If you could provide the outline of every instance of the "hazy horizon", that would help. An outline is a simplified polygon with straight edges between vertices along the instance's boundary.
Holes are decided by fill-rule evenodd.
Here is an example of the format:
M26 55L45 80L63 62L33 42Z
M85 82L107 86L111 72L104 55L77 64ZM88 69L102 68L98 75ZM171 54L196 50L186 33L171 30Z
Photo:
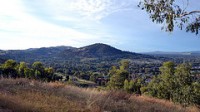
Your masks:
M121 50L135 52L149 52L158 51L175 52L196 51L200 51L200 36L176 29L172 34L161 30L161 25L156 24L151 22L146 12L141 10L137 6L140 0L125 0L121 1L115 0L44 0L35 0L31 1L21 0L7 0L5 1L0 1L0 49L5 50L10 50L34 48L57 46L65 45L64 46L80 47L90 45L96 43L102 43L110 45ZM196 2L192 0L188 7L196 9L200 7L200 2Z
M11 50L21 50L36 49L43 48L58 47L70 47L79 48L89 46L95 44L103 44L105 43L95 43L91 44L78 47L66 45L62 45L52 46L45 46L47 47L44 46L31 48L17 49L0 49L1 50L6 50L4 51ZM125 51L131 52L142 53L157 53L158 52L163 53L161 52L166 53L174 53L189 52L200 52L200 49L199 51L195 50L197 51L146 51L138 52L134 51L124 50L114 46L110 46L120 50ZM108 45L110 44L105 44L107 45Z

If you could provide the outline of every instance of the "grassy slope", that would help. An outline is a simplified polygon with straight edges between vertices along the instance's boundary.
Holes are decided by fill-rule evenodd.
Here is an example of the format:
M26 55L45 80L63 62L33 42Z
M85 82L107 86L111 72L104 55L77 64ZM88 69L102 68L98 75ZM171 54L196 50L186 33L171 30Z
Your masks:
M36 81L24 79L0 79L0 111L6 111L8 112L13 111L17 111L21 112L26 111L44 111L49 112L53 111L62 112L75 112L79 111L84 112L90 112L88 111L95 112L108 111L121 112L125 111L126 112L181 112L196 112L200 111L195 107L182 108L180 105L176 105L171 102L143 96L136 96L127 94L122 92L118 92L98 91L94 89L89 89L79 88L74 86L64 85L60 83L43 83Z

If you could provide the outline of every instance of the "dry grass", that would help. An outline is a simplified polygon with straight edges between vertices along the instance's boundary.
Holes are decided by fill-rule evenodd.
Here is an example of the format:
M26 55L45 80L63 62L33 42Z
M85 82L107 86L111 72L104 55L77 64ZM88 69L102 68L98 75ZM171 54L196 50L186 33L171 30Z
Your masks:
M144 96L136 96L132 95L119 91L99 91L96 89L87 88L89 89L80 88L73 86L65 85L61 83L57 82L51 83L44 83L36 81L24 79L0 79L0 112L2 111L13 112L11 111L24 112L30 111L39 112L70 112L99 112L103 111L118 112L199 112L200 110L198 108L194 107L183 108L183 107L179 105L175 105L174 103L167 101L148 97Z

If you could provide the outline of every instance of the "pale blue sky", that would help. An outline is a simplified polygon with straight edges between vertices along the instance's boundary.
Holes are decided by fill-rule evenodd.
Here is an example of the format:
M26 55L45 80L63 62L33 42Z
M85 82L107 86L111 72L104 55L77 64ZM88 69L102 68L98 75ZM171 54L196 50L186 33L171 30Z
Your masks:
M0 0L0 49L22 49L43 47L64 45L69 46L79 47L95 43L103 43L108 44L123 50L137 52L160 51L200 51L200 40L199 36L181 31L178 30L172 33L169 33L162 31L160 25L152 23L148 16L145 12L140 10L137 6L140 0ZM200 2L197 3L193 0L190 6L195 9L200 8Z

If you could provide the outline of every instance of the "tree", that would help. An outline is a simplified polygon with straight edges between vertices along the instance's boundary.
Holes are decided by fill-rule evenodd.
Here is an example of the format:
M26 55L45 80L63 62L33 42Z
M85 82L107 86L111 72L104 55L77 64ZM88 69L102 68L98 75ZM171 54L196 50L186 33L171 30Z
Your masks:
M127 71L123 70L117 69L116 73L111 76L113 77L111 77L108 85L110 89L122 89L124 86L124 82L127 78L128 80L128 75L129 73Z
M26 78L34 78L34 70L29 68L25 68L24 70L24 74Z
M200 105L200 82L193 82L192 84L194 91L193 89L193 93L195 93L195 96L194 99L195 97L194 102L195 103L199 105Z
M108 74L109 76L110 77L115 74L116 74L117 68L116 66L112 66L111 69L110 69Z
M25 62L20 62L18 69L18 70L20 77L23 77L24 79L25 75L25 69L28 68Z
M6 76L7 77L11 77L16 78L17 76L17 72L16 68L17 66L17 62L13 60L9 59L11 60L7 60L2 66L3 66L3 71Z
M36 79L42 79L41 72L37 70L36 69L34 75Z
M174 31L174 26L177 25L182 31L182 29L186 29L187 32L191 32L197 34L199 33L200 27L200 10L195 10L189 11L188 8L190 0L184 0L180 1L185 3L182 4L187 4L184 6L178 5L179 0L142 0L144 1L140 2L138 6L143 10L145 10L149 15L152 21L160 24L164 24L162 28L163 29L170 32Z
M129 81L126 79L124 82L124 90L128 92L130 92L129 85Z
M51 67L47 67L49 68L45 68L45 74L44 74L47 81L52 81L53 79L54 69Z
M194 90L194 86L192 84L192 80L193 78L190 72L191 68L191 65L184 63L179 65L178 65L175 72L174 82L176 82L175 85L176 88L174 92L173 93L173 101L181 103L185 105L187 105L193 103L195 100L196 94L195 96Z
M45 69L42 63L40 62L34 62L32 65L32 67L34 71L35 77L39 79L45 78Z
M162 80L159 85L158 87L160 88L161 92L162 94L158 95L161 97L164 97L166 99L170 99L168 100L172 99L172 93L175 87L174 84L175 82L173 81L175 70L175 65L174 63L169 61L170 62L166 62L162 64L164 65L161 67L160 68L161 76L160 74L160 79ZM166 92L163 93L162 92L164 91Z
M120 69L127 70L128 71L129 70L129 66L130 62L127 60L121 60L120 63L121 67L120 65Z
M175 66L173 62L164 62L162 66L161 65L160 70L161 74L158 76L157 77L155 76L148 85L148 94L150 94L152 96L165 99L170 100L171 100L173 96L172 94L174 90L174 88L176 88L174 83L176 83L172 80L174 79Z
M44 71L44 67L42 63L40 62L35 62L32 64L32 68L35 70L37 70L41 72L42 71Z
M122 89L124 86L124 81L129 78L129 74L128 70L129 62L125 60L121 60L123 61L120 61L120 66L118 70L116 66L113 66L109 72L110 80L108 84L108 87L111 89Z
M195 79L193 75L190 73L191 69L191 65L189 64L184 63L179 65L175 68L173 62L165 62L160 69L161 73L160 75L154 77L151 81L147 86L148 87L143 87L142 90L143 93L146 93L152 96L173 101L173 102L177 102L181 104L185 105L194 104L192 103L198 104L200 103L199 98L200 100L200 86L198 81L194 80Z

